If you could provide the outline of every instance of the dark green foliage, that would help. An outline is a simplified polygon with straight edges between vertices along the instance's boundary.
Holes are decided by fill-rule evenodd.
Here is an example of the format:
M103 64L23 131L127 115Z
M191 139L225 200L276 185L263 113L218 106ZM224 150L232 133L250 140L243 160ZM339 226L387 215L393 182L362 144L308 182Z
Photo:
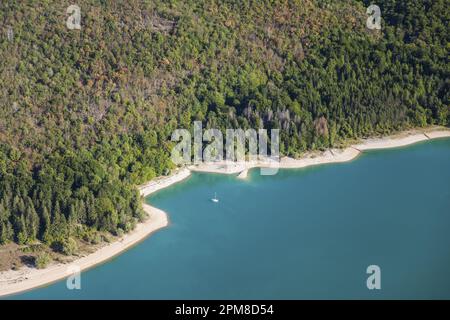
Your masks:
M52 260L50 255L46 252L40 252L35 258L35 265L37 269L44 269L51 261Z
M193 121L201 120L205 127L230 128L281 128L282 154L298 155L307 150L338 146L346 140L431 124L448 125L450 120L448 23L450 19L450 2L443 0L420 0L416 1L378 0L383 19L383 30L371 31L366 28L366 8L372 1L295 0L291 1L137 1L77 0L82 12L82 31L68 30L65 24L67 3L62 2L2 0L0 6L0 189L0 245L12 240L22 244L39 240L67 252L73 252L70 239L79 238L95 244L100 241L100 231L117 235L130 231L144 216L135 186L167 172L174 167L170 160L170 136L175 128L192 128ZM14 41L7 40L4 25L14 29Z
M77 247L78 249L77 243L73 238L69 237L61 240L57 240L53 242L51 246L54 251L67 255L72 255L77 252Z

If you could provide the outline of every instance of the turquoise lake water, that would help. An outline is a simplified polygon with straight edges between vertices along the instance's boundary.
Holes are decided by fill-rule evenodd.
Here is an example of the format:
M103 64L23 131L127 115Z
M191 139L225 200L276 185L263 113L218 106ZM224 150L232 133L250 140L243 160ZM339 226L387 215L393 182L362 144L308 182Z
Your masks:
M417 144L406 148L375 151L364 154L355 161L294 170L281 170L276 176L259 176L259 170L251 171L248 181L241 181L232 176L205 174L195 174L186 181L159 192L149 199L152 204L168 212L171 224L128 251L108 262L82 274L82 290L68 290L64 281L12 297L23 299L288 299L317 298L321 299L436 298L450 299L450 138ZM381 290L368 290L366 286L366 267L377 264L381 269ZM220 199L218 205L211 201L215 191Z

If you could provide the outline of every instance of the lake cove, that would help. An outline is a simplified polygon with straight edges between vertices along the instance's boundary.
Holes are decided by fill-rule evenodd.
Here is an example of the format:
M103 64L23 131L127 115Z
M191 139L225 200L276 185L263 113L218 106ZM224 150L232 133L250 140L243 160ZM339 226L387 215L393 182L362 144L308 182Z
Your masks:
M261 176L258 170L250 170L247 180L240 180L233 176L194 173L186 180L153 194L147 201L168 214L170 224L136 246L106 263L82 273L82 290L68 290L65 280L11 297L17 299L168 299L215 300L231 299L450 299L450 234L447 229L450 224L450 138L421 143L406 148L366 152L352 162L280 171L275 176ZM378 265L381 277L381 290L370 290L367 285L368 266ZM212 203L211 196L216 192L220 197L220 203ZM184 312L201 312L205 309L187 310L185 304ZM215 312L210 307L208 316Z

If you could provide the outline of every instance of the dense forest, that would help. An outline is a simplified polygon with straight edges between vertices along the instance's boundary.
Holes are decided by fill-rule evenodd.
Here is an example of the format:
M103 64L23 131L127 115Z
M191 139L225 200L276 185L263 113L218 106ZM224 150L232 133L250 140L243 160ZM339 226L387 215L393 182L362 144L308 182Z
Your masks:
M433 124L446 125L450 124L450 107L449 98L450 2L445 0L378 0L382 15L382 30L371 30L366 27L368 1L344 0L241 1L223 0L172 0L136 1L78 0L74 1L2 0L0 4L0 243L32 244L39 242L66 254L74 253L78 241L97 243L99 231L118 235L129 231L144 217L136 186L157 176L167 174L175 166L170 162L171 134L175 128L191 128L193 121L203 121L204 127L227 128L281 128L281 154L299 156L305 151L339 146L351 139ZM68 30L66 8L75 2L81 9L81 30Z

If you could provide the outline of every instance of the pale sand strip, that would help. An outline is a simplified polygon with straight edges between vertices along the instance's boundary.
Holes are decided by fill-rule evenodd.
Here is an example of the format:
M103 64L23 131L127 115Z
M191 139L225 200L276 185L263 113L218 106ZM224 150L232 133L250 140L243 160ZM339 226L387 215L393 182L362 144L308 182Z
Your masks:
M396 148L410 145L415 143L432 139L443 138L450 137L450 129L438 127L436 129L428 131L429 130L418 131L420 130L415 130L404 132L394 136L389 137L379 138L366 139L361 143L352 146L362 151L378 149Z
M140 195L145 197L157 191L170 186L183 180L190 176L191 171L185 168L178 170L175 174L170 176L156 179L149 182L139 187Z
M242 179L246 179L248 175L248 169L246 169L241 172L239 174L237 177L237 178Z
M117 241L106 246L89 255L76 260L70 264L59 264L50 266L43 270L24 268L18 271L0 272L0 296L12 294L48 284L64 278L68 276L67 271L70 266L78 266L83 271L111 258L141 241L153 232L168 225L167 214L161 210L145 204L143 209L149 214L149 218L146 222L138 224L134 230ZM394 148L408 145L429 139L450 137L450 130L442 128L421 132L415 131L407 132L393 137L369 139L365 140L360 143L342 150L335 149L326 151L320 154L310 154L300 159L294 159L286 157L282 158L279 164L279 168L301 168L309 166L330 163L345 162L355 159L362 151L376 149ZM157 179L139 187L140 193L144 197L161 189L167 187L185 179L190 175L191 171L208 172L226 174L239 174L239 178L246 178L249 169L257 167L273 167L273 163L265 161L253 161L255 162L233 163L222 162L189 167L190 170L182 169L171 176Z
M328 150L320 154L310 153L300 159L295 159L287 157L281 157L280 162L276 162L267 160L231 163L226 161L220 161L212 163L205 163L189 167L190 171L226 174L238 174L238 178L243 179L247 178L248 170L255 168L277 168L281 169L294 168L301 168L314 165L344 162L349 161L357 157L360 153L357 149L351 147L341 150L338 149Z
M425 133L427 137L431 139L442 138L450 137L450 130L435 130L437 131L425 132Z
M274 166L274 163L269 161L251 161L236 163L231 163L226 161L222 161L211 163L205 163L189 167L190 171L229 174L238 174L237 177L241 179L247 178L249 170L253 168L277 167L281 169L294 168L302 168L314 165L345 162L350 161L359 156L361 152L369 150L393 148L402 147L426 140L438 138L450 137L450 130L446 128L437 127L426 130L412 130L388 137L366 139L357 144L341 150L337 149L328 150L321 153L310 153L299 159L295 159L287 157L281 158L279 164Z
M58 264L52 265L44 269L39 269L24 267L17 271L12 270L4 272L0 272L0 296L8 295L24 291L60 280L69 276L69 271L71 267L78 267L80 271L84 271L113 257L148 237L151 233L168 225L168 221L167 214L161 210L144 203L143 208L149 217L145 222L137 224L136 228L131 232L125 235L120 239L99 249L93 253L78 259L68 264ZM158 179L139 188L142 196L146 196L161 189L165 188L186 178L190 175L190 171L186 169L179 171L173 175L168 177Z
M398 147L407 146L418 142L425 141L429 139L426 135L422 133L410 135L404 137L400 137L396 139L389 138L369 139L365 140L363 143L352 146L361 151L379 149L394 148Z
M0 273L0 296L8 295L31 289L40 286L51 283L69 276L72 267L77 267L81 271L88 269L113 257L144 239L153 232L168 225L168 221L166 213L145 203L143 206L145 210L150 216L146 222L138 224L132 232L124 236L119 240L103 247L91 254L76 260L69 264L60 264L52 265L44 269L38 269L26 267L22 268L18 271L8 271Z

